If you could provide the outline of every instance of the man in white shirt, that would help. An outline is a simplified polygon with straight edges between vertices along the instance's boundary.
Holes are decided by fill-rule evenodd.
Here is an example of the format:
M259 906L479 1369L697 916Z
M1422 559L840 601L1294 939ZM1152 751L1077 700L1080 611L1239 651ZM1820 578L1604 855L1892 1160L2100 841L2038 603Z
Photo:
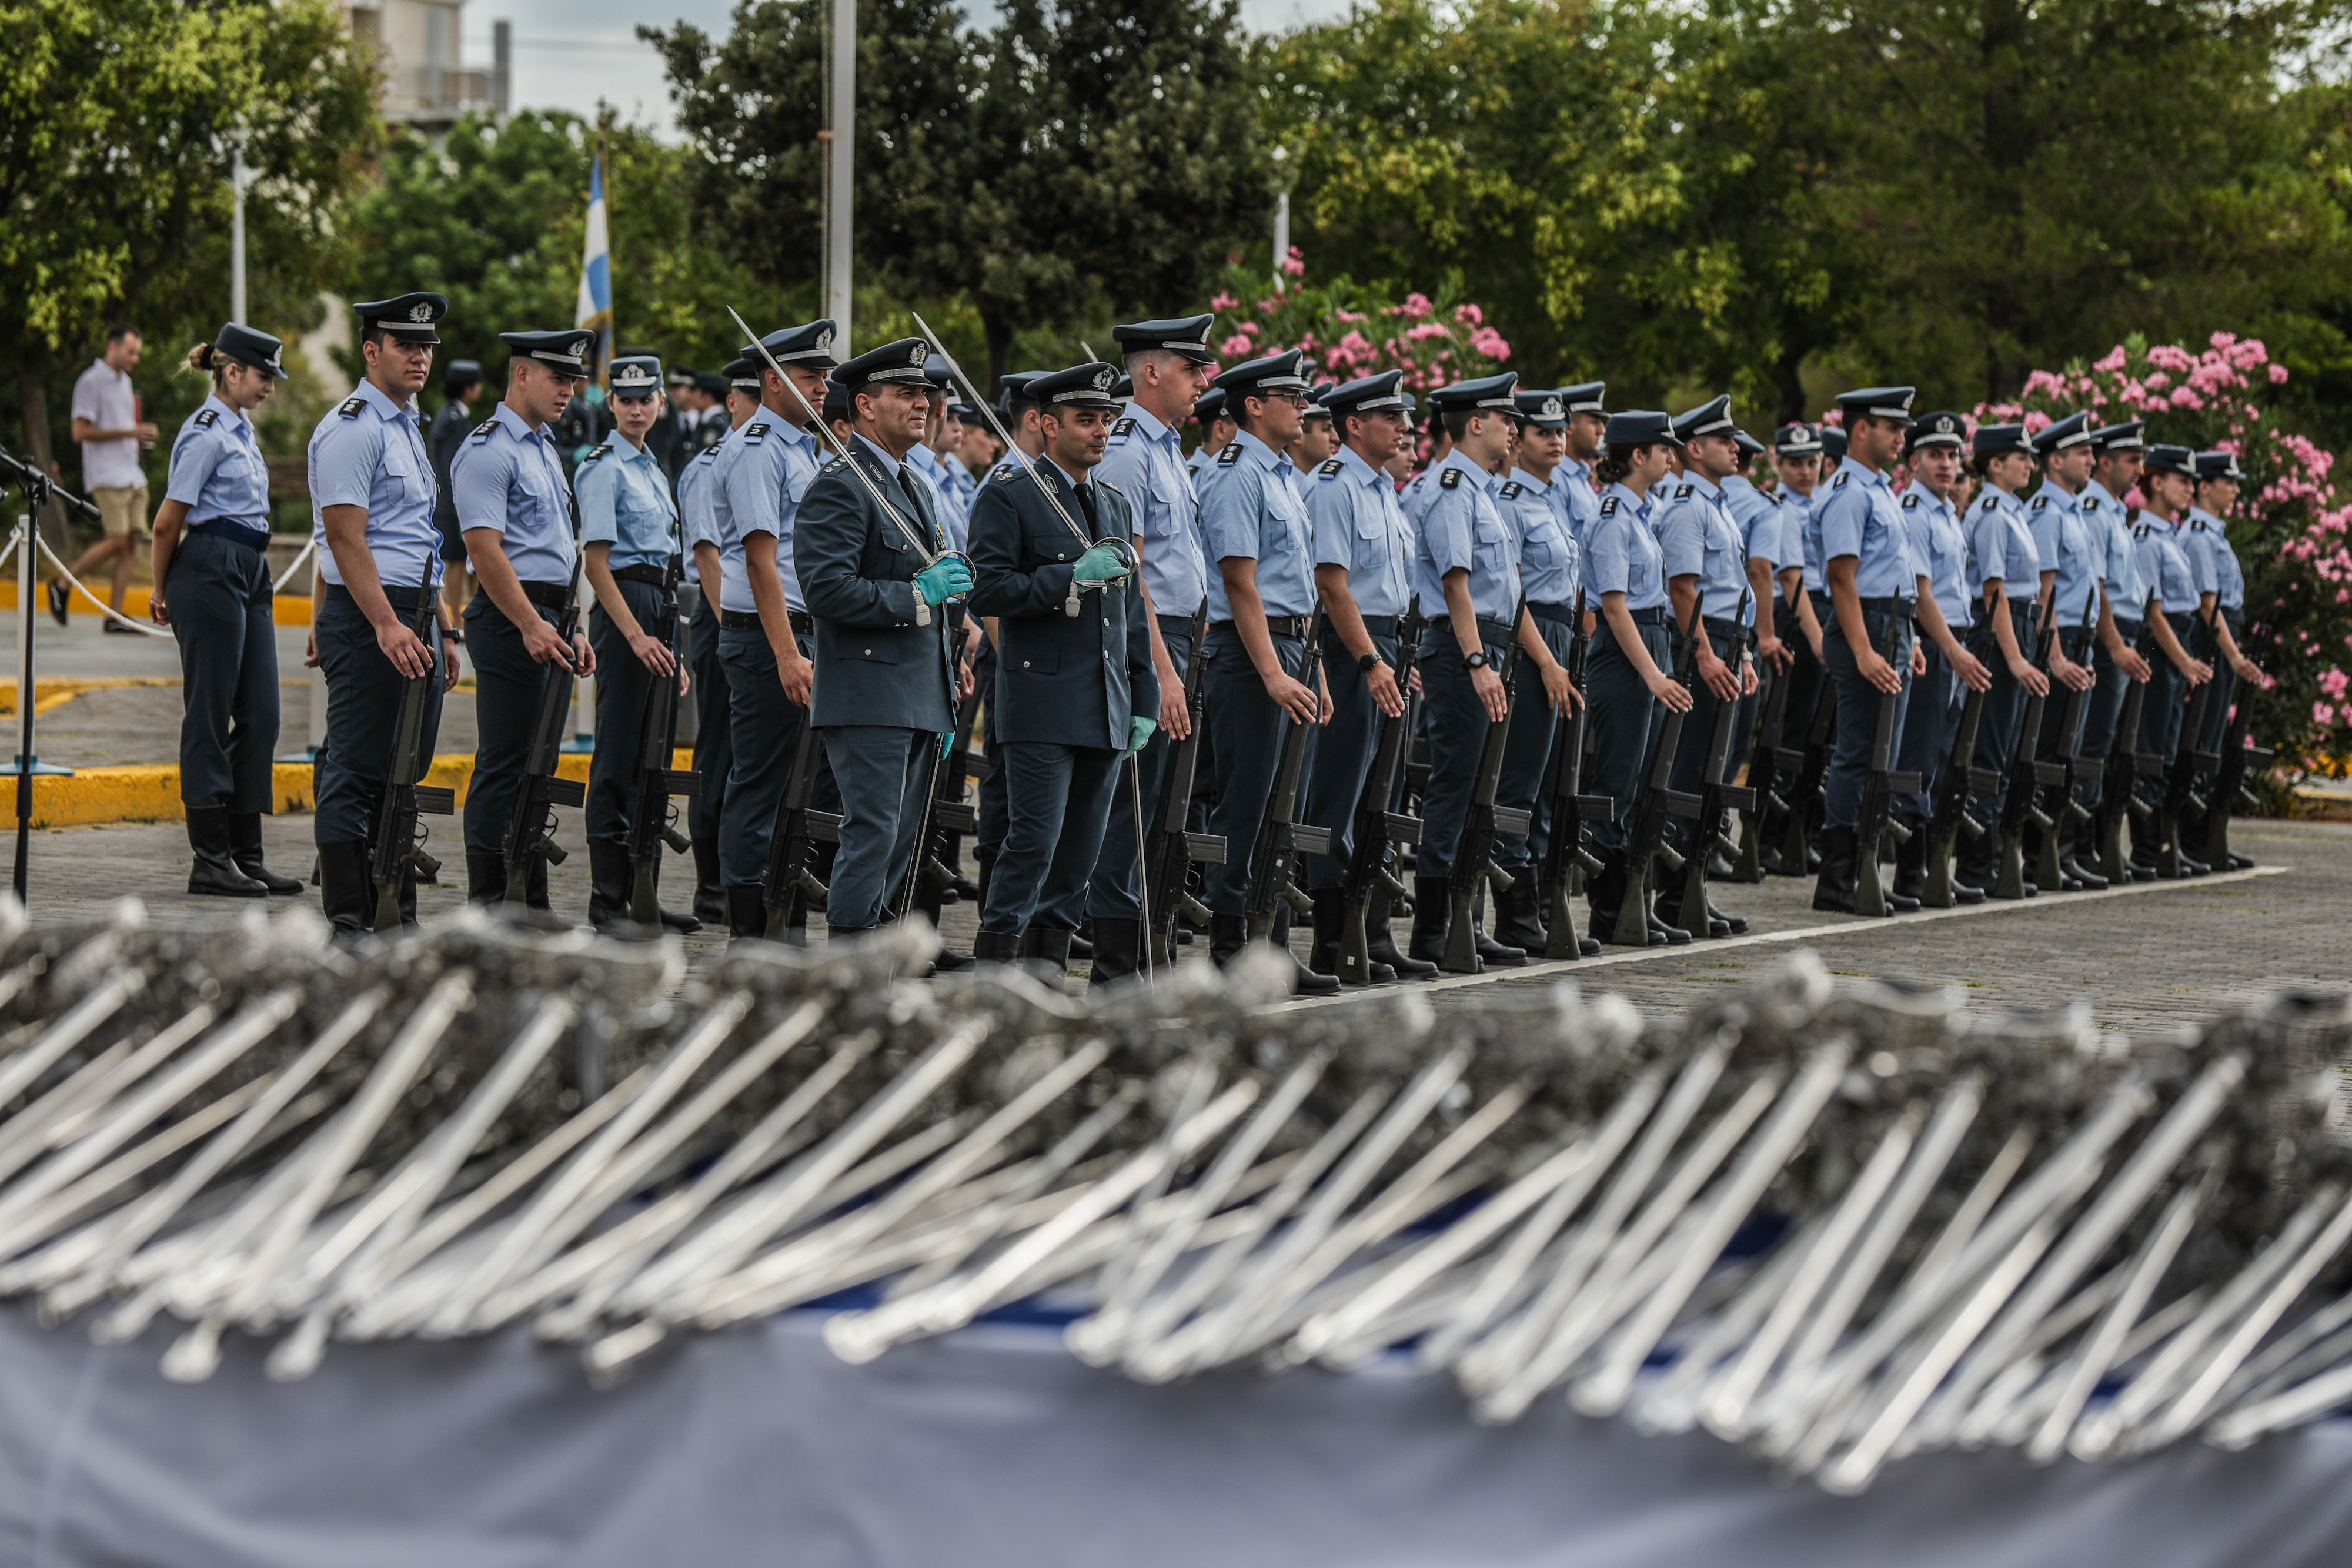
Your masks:
M105 352L78 379L71 399L71 438L82 445L83 484L100 510L105 536L83 553L71 569L75 579L86 580L97 566L112 561L110 605L119 613L122 610L135 549L147 527L147 485L140 461L140 448L157 440L157 427L142 420L130 373L141 359L142 340L138 333L119 323L110 329ZM68 591L62 580L52 580L48 586L49 608L60 625L67 622ZM107 632L130 633L133 628L110 619L103 623Z

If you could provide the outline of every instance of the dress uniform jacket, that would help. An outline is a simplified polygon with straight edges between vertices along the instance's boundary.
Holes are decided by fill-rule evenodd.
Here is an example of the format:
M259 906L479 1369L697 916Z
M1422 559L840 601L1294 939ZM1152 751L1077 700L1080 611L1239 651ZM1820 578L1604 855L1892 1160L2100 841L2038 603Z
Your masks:
M792 536L795 572L815 625L815 674L811 722L820 727L876 725L945 733L953 725L952 662L943 613L925 604L911 580L927 563L874 497L877 489L903 520L936 551L944 544L922 481L887 468L877 450L859 437L849 444L853 455L827 463L802 499ZM872 482L872 490L847 469L853 461Z

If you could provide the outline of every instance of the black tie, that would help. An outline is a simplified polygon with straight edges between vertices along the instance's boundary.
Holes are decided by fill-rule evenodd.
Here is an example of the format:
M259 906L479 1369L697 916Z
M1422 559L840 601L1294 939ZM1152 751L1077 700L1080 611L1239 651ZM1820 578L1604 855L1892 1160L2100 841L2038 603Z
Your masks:
M910 507L915 521L921 527L928 546L935 549L939 542L928 514L915 493L911 478L902 464L898 470L898 482Z
M1073 490L1085 515L1089 540L1099 538L1098 515L1090 485L1073 486Z

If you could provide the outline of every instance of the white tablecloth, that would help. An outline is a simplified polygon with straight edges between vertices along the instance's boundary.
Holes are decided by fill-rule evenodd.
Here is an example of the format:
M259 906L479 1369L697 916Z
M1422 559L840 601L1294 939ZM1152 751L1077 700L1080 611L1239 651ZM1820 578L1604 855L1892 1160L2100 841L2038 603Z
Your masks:
M1076 1364L1049 1328L991 1324L852 1368L824 1351L812 1313L679 1344L616 1392L592 1393L572 1354L512 1335L492 1342L334 1347L320 1374L294 1386L267 1381L258 1345L236 1342L215 1380L184 1388L156 1372L165 1330L127 1349L93 1349L79 1325L48 1333L21 1307L0 1312L0 1564L85 1568L730 1568L735 1565L1067 1568L1772 1568L2283 1567L2352 1562L2352 1425L2335 1424L2237 1456L2190 1445L2132 1466L2029 1469L2008 1455L1941 1455L1900 1466L1860 1500L1778 1485L1739 1453L1704 1435L1661 1441L1573 1415L1557 1399L1505 1430L1475 1427L1448 1385L1386 1365L1354 1375L1222 1376L1187 1386L1149 1389Z

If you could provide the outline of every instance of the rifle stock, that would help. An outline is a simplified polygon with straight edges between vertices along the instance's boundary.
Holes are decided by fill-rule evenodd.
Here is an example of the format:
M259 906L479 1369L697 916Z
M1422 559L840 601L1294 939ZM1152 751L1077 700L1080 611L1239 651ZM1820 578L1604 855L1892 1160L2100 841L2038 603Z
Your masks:
M1761 847L1769 824L1786 815L1790 807L1777 790L1790 676L1776 664L1767 663L1763 670L1757 731L1750 751L1746 783L1754 801L1743 813L1743 827L1731 880L1759 884L1767 876L1761 862Z
M796 915L807 908L824 908L829 891L808 867L814 842L837 842L841 816L811 809L818 740L814 727L803 723L788 779L772 831L770 857L761 883L768 939L788 941Z
M1780 748L1776 757L1776 769L1795 768L1796 783L1786 794L1784 835L1781 850L1781 865L1788 874L1803 875L1810 861L1807 823L1813 805L1822 800L1833 747L1837 687L1825 674L1819 686L1815 710L1802 749Z
M2111 883L2121 884L2128 875L2123 830L2127 818L2145 821L2150 815L2148 807L2137 798L2137 783L2143 778L2164 778L2164 759L2138 747L2148 682L2132 682L2126 693L2111 756L2127 761L2108 781L2094 820L2102 873ZM2151 619L2145 619L2135 649L2144 660L2158 657Z
M1678 814L1696 815L1697 797L1675 794L1669 787L1672 767L1688 710L1668 712L1662 725L1625 845L1624 892L1621 900L1614 938L1619 945L1641 947L1649 945L1652 861L1664 860L1671 872L1684 870L1684 858L1664 841L1669 817ZM1696 601L1677 656L1674 678L1688 691L1696 692L1697 636L1702 629Z
M2199 742L2214 683L2210 680L2199 686L2189 702L2174 757L2166 773L2158 824L2158 875L2177 879L2185 870L2181 841L2190 816L2205 816L2210 801L2196 795L2196 776L2210 765L2218 771L2221 755L2202 750ZM2196 617L2195 643L2189 651L2192 658L2207 658L2217 641L2207 618Z
M1371 983L1368 908L1376 885L1397 896L1404 894L1403 884L1387 867L1391 843L1418 843L1422 826L1420 818L1390 810L1409 740L1406 712L1392 717L1381 715L1372 763L1354 812L1349 861L1341 879L1342 928L1336 966L1342 984L1361 985ZM1401 692L1409 685L1424 622L1416 598L1399 624L1399 652L1395 672Z
M562 864L568 855L555 841L554 806L584 807L585 785L557 776L565 719L573 692L573 641L579 620L578 588L582 561L576 553L569 593L556 625L563 657L545 671L525 774L506 839L504 904L520 907L527 903L530 872L535 863Z
M2047 696L2029 692L2018 730L2000 819L2000 862L1993 896L2004 899L2021 899L2027 895L2023 869L2022 832L2029 821L2047 832L2053 824L2036 800L2044 766L2037 758L2039 733ZM2036 632L2037 645L2034 664L2047 681L2055 679L2052 673L2058 639L2053 615L2050 624L2039 624L2040 606L2037 602L2029 607L2029 629Z
M1711 929L1706 913L1706 867L1717 846L1726 841L1726 811L1732 809L1754 810L1759 798L1752 789L1728 785L1723 781L1738 706L1738 701L1718 702L1703 768L1690 847L1684 855L1681 910L1694 936L1707 935ZM1736 675L1744 666L1748 647L1748 592L1743 591L1726 661ZM1703 617L1696 627L1699 636L1707 636Z
M1899 691L1880 694L1868 768L1865 773L1856 830L1856 880L1853 913L1863 915L1884 915L1892 912L1877 856L1883 837L1892 833L1898 843L1907 841L1911 831L1892 816L1895 796L1916 792L1922 785L1917 773L1894 771L1894 733L1902 695ZM1909 600L1889 615L1878 653L1894 666L1899 652L1907 657L1903 631L1909 615Z
M1971 792L1988 792L2000 786L2000 774L1974 766L1986 694L1971 688L1966 695L1950 756L1937 782L1927 830L1922 903L1926 907L1948 908L1957 904L1953 862L1961 837L1981 838L1987 828L1967 810ZM1969 638L1969 651L1982 660L1997 653L1997 647L1984 622L1979 622Z
M1225 864L1228 847L1223 835L1190 832L1187 826L1204 722L1202 642L1206 624L1205 604L1195 612L1192 622L1192 655L1187 666L1184 685L1186 707L1191 720L1189 735L1172 742L1159 823L1153 828L1147 855L1151 902L1145 913L1156 961L1173 964L1175 927L1180 913L1197 925L1206 925L1211 912L1186 888L1192 865L1198 863Z
M413 871L427 881L437 879L441 862L425 851L415 836L419 813L451 815L456 810L455 789L418 783L430 762L424 747L422 725L433 682L442 679L442 657L433 632L437 603L433 579L433 561L427 559L410 630L423 641L430 655L425 673L404 682L390 765L371 847L371 873L376 897L373 930L394 931L402 924L401 894L405 873Z
M2041 814L2045 822L2037 866L2037 885L2043 888L2062 888L2061 842L2066 824L2089 821L2089 813L2074 797L2074 785L2102 777L2104 766L2099 759L2084 758L2081 753L2081 728L2084 710L2097 684L2092 631L2098 603L2095 591L2086 604L2084 621L2084 663L2095 671L2092 685L2080 691L2069 691L2062 707L2059 756L2051 762L2037 765L2037 779L2046 788L2057 791Z
M2241 806L2252 810L2260 802L2244 782L2249 768L2267 768L2274 758L2273 751L2257 747L2248 738L2253 691L2242 682L2221 747L2214 782L2207 798L2203 830L2204 861L2218 871L2231 869L2231 863L2228 828L2232 815Z
M686 852L692 844L670 821L670 798L699 794L699 776L695 770L672 768L679 695L677 674L656 680L642 720L627 842L633 871L629 906L630 921L640 927L658 928L657 878L663 847ZM682 559L674 554L665 564L658 618L653 632L682 670L687 663L678 645L677 583L682 574Z
M1328 852L1328 831L1296 821L1297 800L1307 745L1313 729L1309 724L1293 721L1286 727L1269 800L1254 844L1245 907L1248 939L1269 940L1283 904L1300 915L1311 915L1311 904L1295 881L1295 869L1298 854ZM1299 678L1311 691L1318 690L1323 613L1319 606L1308 628Z
M1558 726L1549 775L1550 829L1539 873L1547 909L1547 960L1571 960L1583 956L1571 903L1579 872L1589 878L1605 869L1583 844L1583 830L1586 821L1614 821L1616 804L1612 797L1583 795L1580 786L1588 719L1587 710L1581 703ZM1568 670L1572 685L1582 694L1591 640L1584 625L1584 592L1580 589L1574 608Z
M1513 886L1514 879L1492 861L1493 843L1499 831L1524 835L1531 825L1528 813L1496 807L1494 803L1511 721L1516 674L1521 652L1520 629L1526 617L1524 598L1512 614L1510 636L1499 674L1504 690L1505 717L1491 722L1484 740L1475 781L1454 852L1448 890L1450 909L1439 967L1445 973L1476 974L1484 968L1476 949L1475 903L1482 883L1490 883L1498 894Z

